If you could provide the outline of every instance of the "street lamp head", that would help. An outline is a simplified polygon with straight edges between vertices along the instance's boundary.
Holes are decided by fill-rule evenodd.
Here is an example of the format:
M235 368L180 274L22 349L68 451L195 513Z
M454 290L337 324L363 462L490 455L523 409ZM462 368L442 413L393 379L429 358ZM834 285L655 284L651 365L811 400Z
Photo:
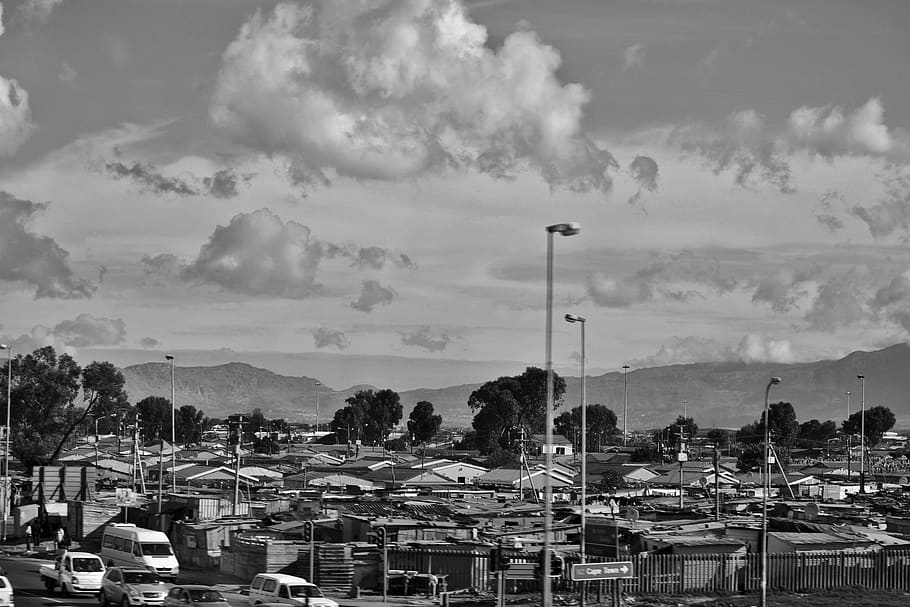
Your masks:
M165 355L165 359L169 361L173 361L175 357L171 355Z
M865 376L861 374L856 375L857 379L861 380L861 381L865 379Z
M623 365L622 368L623 370L627 370L631 367L628 365Z
M587 318L572 314L565 314L564 318L567 322L572 323L585 323Z
M776 376L770 378L770 384L774 385L779 384L782 382L781 378Z
M571 223L556 224L547 226L546 230L550 233L558 233L564 236L572 236L578 234L580 231L580 224L575 222L569 222Z
M5 344L0 344L0 349L11 349L11 347L9 345Z

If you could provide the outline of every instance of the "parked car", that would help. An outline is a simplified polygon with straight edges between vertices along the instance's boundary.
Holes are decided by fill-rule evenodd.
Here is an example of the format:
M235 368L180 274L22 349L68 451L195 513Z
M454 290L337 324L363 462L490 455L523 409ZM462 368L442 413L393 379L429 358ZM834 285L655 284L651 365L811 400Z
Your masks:
M165 584L157 574L146 569L119 567L111 567L105 573L98 596L100 607L105 607L111 603L124 607L144 605L151 606L162 605L171 585Z
M217 590L208 586L202 585L179 585L171 588L164 600L163 607L230 607L224 596Z
M309 583L306 579L286 574L271 573L257 574L251 582L248 598L249 607L261 607L265 604L276 603L298 607L302 606L317 607L339 607L337 602L325 596L321 590L315 584Z
M13 588L8 578L0 570L0 607L14 607L14 597Z
M139 567L154 571L163 578L175 582L179 574L179 564L168 536L163 532L140 527L131 523L113 523L104 528L100 554L107 566Z
M96 593L100 590L101 580L106 569L101 558L94 554L86 552L65 552L56 558L53 564L40 565L39 574L42 582L49 592L59 588L63 594L86 592Z

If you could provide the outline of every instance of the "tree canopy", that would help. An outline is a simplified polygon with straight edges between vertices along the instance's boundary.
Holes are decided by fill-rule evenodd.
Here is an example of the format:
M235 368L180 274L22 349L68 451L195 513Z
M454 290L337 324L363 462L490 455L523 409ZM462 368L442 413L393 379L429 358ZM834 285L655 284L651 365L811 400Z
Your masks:
M403 412L399 394L389 389L383 389L378 391L368 390L361 390L346 399L347 406L336 411L331 426L337 435L344 435L350 442L352 435L357 440L362 440L366 443L374 445L384 443L389 433L402 418Z
M607 407L601 404L587 404L586 409L586 443L589 451L593 450L592 447L600 450L602 446L604 437L617 433L617 415ZM575 445L580 445L581 427L581 405L562 413L554 419L554 431L564 436Z
M421 444L430 440L438 433L442 423L442 416L434 414L434 408L433 404L427 401L419 401L415 406L411 413L407 424L409 433L414 444Z
M524 428L529 434L540 433L545 430L546 413L547 371L534 367L528 367L520 376L502 377L486 383L472 393L468 400L468 406L475 414L472 425L477 434L477 446L483 453L489 453L496 448L514 450L515 446L510 443L510 430ZM553 372L554 410L561 405L566 386L565 381Z
M889 431L894 425L896 420L894 415L889 408L881 406L877 406L865 409L865 438L866 442L869 446L873 446L880 441L885 432ZM852 414L843 424L844 431L849 434L859 434L861 430L862 417L862 409Z

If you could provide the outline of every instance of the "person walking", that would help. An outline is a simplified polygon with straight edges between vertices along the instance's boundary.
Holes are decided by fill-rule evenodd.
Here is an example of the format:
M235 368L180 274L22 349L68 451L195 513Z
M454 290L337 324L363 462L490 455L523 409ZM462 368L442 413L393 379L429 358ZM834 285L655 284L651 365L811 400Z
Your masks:
M64 548L63 544L65 535L64 529L58 525L55 531L54 542L54 546L55 550L58 550Z
M26 543L26 551L31 551L32 541L32 527L30 523L27 523L24 531Z

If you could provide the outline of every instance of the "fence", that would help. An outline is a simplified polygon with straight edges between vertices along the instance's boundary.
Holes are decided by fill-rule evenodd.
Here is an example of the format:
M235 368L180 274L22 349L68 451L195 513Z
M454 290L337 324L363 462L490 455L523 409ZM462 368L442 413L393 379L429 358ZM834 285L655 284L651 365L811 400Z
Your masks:
M768 589L796 592L854 587L876 590L910 590L910 550L880 551L870 552L827 552L773 553L768 555ZM624 591L631 594L683 594L756 592L760 590L761 554L674 555L638 554L625 559L604 559L605 561L630 560L633 564L633 577L622 581ZM495 590L495 578L489 567L489 550L481 548L460 549L428 547L413 548L390 547L388 569L414 570L423 573L448 574L447 583L449 590L476 588ZM563 577L554 581L556 586L571 590L577 585L568 578L571 567L578 560L567 556ZM514 558L513 562L525 564L533 561L534 555L528 554ZM591 581L588 588L593 588L602 582Z

